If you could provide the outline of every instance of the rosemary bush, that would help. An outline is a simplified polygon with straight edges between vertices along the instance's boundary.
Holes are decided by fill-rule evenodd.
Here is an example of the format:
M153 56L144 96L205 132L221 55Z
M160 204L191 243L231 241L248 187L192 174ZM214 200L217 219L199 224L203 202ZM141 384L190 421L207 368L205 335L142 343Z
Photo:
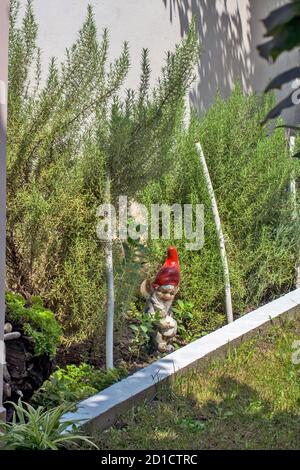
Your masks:
M128 44L124 44L120 56L112 63L108 62L109 35L105 29L99 41L92 8L88 7L87 16L76 41L67 51L64 63L60 67L54 57L50 63L46 81L41 72L41 52L37 45L38 28L33 14L33 4L29 0L21 27L18 19L19 1L12 0L10 22L8 149L7 275L9 288L25 295L38 293L57 314L63 328L64 340L67 344L84 340L104 330L106 297L104 251L96 236L96 208L103 202L106 176L111 176L112 203L120 193L132 197L148 183L168 169L172 145L183 118L183 98L193 78L193 68L199 54L194 24L186 38L167 57L160 79L154 89L149 89L150 69L147 49L142 52L140 87L137 91L129 90L123 93L125 79L130 65ZM131 282L125 267L117 278L123 287ZM122 264L121 251L116 248L117 265Z
M148 205L152 203L203 203L205 207L205 245L199 253L185 251L185 240L175 242L179 250L182 272L181 294L183 301L193 304L193 317L185 318L185 330L198 337L224 324L223 279L217 239L205 183L195 148L195 141L200 139L205 152L215 191L226 238L232 285L234 312L239 314L289 290L294 284L294 266L298 257L299 240L296 224L292 219L288 183L292 171L299 175L299 166L288 158L284 130L277 129L269 136L260 124L271 105L271 98L260 99L254 95L244 96L238 85L227 101L220 97L202 119L194 115L187 129L183 125L185 94L193 79L193 67L198 58L199 49L193 22L187 36L167 58L156 86L150 90L150 64L147 50L142 51L140 84L137 90L124 90L125 79L130 65L129 48L126 42L119 57L112 64L108 63L109 36L105 29L99 41L91 6L75 43L68 49L63 64L59 67L55 59L51 60L46 81L41 73L41 53L37 45L38 29L30 0L21 27L18 21L18 0L11 0L9 82L7 267L9 288L25 295L40 294L48 307L55 311L62 326L65 343L79 342L104 332L106 289L103 245L96 238L96 209L105 199L105 182L108 176L111 182L111 199L114 204L120 194L125 194ZM150 241L144 253L137 244L115 245L116 326L133 297L139 280L138 272L143 258L147 258L148 274L153 274L161 262L170 241Z
M173 157L172 170L165 178L150 185L144 193L143 199L148 204L155 202L205 204L205 244L201 251L185 251L185 241L173 241L179 248L181 267L181 298L193 304L193 318L188 319L186 329L196 336L200 336L213 330L225 322L224 309L224 283L217 236L212 216L210 203L203 174L195 148L195 141L200 141L204 150L215 191L226 240L231 278L234 313L239 315L292 289L295 281L295 265L298 257L299 235L297 224L292 218L292 206L288 189L290 177L293 171L299 175L299 162L288 158L286 139L282 129L276 129L269 136L260 124L271 105L271 97L261 99L253 94L244 96L238 84L229 98L225 100L218 96L213 106L203 117L192 116L189 129L179 131ZM152 241L149 246L151 258L157 261L153 265L153 273L164 256L168 242Z

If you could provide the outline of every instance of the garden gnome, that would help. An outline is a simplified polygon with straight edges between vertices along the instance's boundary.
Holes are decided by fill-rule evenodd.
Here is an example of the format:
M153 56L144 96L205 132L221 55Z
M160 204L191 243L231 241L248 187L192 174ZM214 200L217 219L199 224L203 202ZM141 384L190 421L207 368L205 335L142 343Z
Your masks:
M160 319L154 337L155 346L159 352L169 352L173 351L172 340L177 332L177 322L173 317L171 307L174 299L179 289L180 277L180 269L176 247L169 247L166 261L157 274L150 288L147 288L147 283L144 281L141 287L142 294L147 300L145 311L147 313L154 316L157 311L160 315Z

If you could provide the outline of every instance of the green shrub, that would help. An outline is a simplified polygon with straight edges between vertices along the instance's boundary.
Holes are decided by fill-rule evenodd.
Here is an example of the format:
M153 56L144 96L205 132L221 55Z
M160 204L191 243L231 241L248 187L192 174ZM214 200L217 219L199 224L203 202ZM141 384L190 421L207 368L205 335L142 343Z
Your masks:
M12 423L4 423L0 422L0 445L3 450L49 450L70 449L70 447L78 447L79 443L84 444L89 447L97 448L90 438L75 431L75 429L69 430L76 422L70 421L60 422L62 415L69 410L64 404L50 410L44 410L43 407L33 408L31 405L23 403L20 398L17 404L9 402L15 409Z
M97 393L124 378L127 376L127 372L121 368L112 369L107 371L100 370L95 368L90 365L84 363L79 366L73 365L69 365L64 368L58 368L34 395L32 401L36 405L42 405L48 409L63 403L68 404L73 404Z
M7 319L13 323L21 326L25 334L33 338L35 344L34 348L36 356L46 354L51 357L55 356L56 349L61 339L61 329L55 318L54 313L44 307L42 299L38 297L33 297L31 307L27 307L25 299L19 294L11 292L6 292L6 311Z
M269 99L262 99L254 95L244 96L239 85L226 100L219 96L209 111L201 119L193 114L189 128L178 131L176 144L173 149L173 161L168 175L147 187L141 200L148 205L152 203L199 203L205 206L205 245L200 251L186 251L185 240L149 241L149 257L152 261L149 271L150 275L154 274L164 258L168 244L173 243L178 248L181 267L180 299L193 304L193 320L187 322L190 335L198 337L225 323L224 308L224 283L218 241L205 182L195 147L197 139L202 144L215 191L226 242L231 279L234 314L239 315L292 289L295 281L294 267L298 257L299 231L291 216L291 202L288 190L289 180L293 171L299 176L299 163L288 158L286 141L283 129L276 129L269 136L260 124L271 104Z
M96 209L104 200L105 179L109 172L111 180L112 202L123 193L133 198L149 181L160 176L169 166L172 145L176 131L183 119L183 98L193 78L193 67L198 58L198 45L194 24L187 36L172 53L168 53L160 80L154 90L149 88L150 80L149 51L142 51L141 78L138 90L128 90L124 97L123 86L130 65L129 48L125 42L119 57L110 64L108 60L109 37L106 29L99 41L92 7L88 8L87 16L75 42L67 52L62 65L58 66L55 59L51 60L47 77L41 77L41 52L37 45L38 28L33 13L34 2L29 2L22 23L19 16L18 1L11 0L9 83L8 150L7 177L8 208L7 227L7 280L10 289L31 294L39 293L56 313L63 330L63 341L66 345L104 334L106 314L106 292L104 250L96 235ZM122 299L116 298L116 324L125 308L123 304L124 279L131 269L130 263L122 267L122 274L116 273L116 292ZM122 266L122 250L115 246L115 266ZM136 285L127 290L127 297Z

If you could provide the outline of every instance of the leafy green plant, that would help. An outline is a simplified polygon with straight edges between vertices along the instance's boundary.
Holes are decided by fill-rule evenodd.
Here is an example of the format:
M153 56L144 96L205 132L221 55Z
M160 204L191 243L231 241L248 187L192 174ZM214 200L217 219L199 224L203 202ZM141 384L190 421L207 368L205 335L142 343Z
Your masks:
M207 425L205 422L196 419L190 418L183 418L177 420L176 424L191 431L196 431L196 432L200 431L204 431Z
M18 404L8 402L15 408L12 423L0 423L0 446L5 450L58 450L63 448L78 447L80 443L90 447L98 448L88 436L82 435L74 430L69 430L76 421L69 421L61 422L62 415L68 410L64 404L50 410L46 410L42 407L35 408L29 404L25 404L19 399Z
M286 4L272 11L264 21L266 29L265 35L269 40L257 47L260 54L264 59L276 61L279 56L284 52L288 52L295 48L300 48L300 0L292 0ZM292 107L296 105L295 98L298 103L299 97L300 87L296 86L289 95L282 100L273 108L268 113L264 120L264 123L271 119L277 118L281 114L284 109ZM289 82L300 78L300 67L296 66L281 73L272 80L266 88L266 92L276 89L280 89ZM290 126L284 126L299 131L300 129ZM300 152L294 155L299 158Z
M84 363L78 366L74 365L67 365L66 368L58 368L34 395L32 399L33 404L43 406L48 409L62 403L67 404L73 404L90 396L97 393L118 381L126 377L127 373L125 369L117 368L106 371L99 370L88 364Z
M56 320L53 312L44 307L42 299L39 297L32 297L32 306L26 306L26 301L22 295L11 292L6 292L6 311L7 319L22 327L24 333L34 339L34 349L36 355L48 354L51 358L55 355L57 347L61 339L61 328Z
M193 303L182 301L184 300L178 300L172 310L174 314L174 318L176 319L177 323L178 334L183 340L187 342L193 338L193 333L190 328L191 321L193 318L193 307L194 309Z
M150 350L151 346L151 342L152 336L159 322L160 318L159 311L152 316L145 312L141 313L139 309L132 305L130 310L128 314L129 327L133 333L133 336L130 342L129 347L129 351L136 356L139 357L141 349Z

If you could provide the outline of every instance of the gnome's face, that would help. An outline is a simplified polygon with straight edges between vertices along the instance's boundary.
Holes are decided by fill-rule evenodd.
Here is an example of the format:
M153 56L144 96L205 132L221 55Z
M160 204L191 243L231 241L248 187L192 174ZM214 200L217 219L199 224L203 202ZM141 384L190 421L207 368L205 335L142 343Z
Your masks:
M178 290L178 288L174 286L170 285L166 286L161 286L156 289L156 292L158 299L165 302L169 301L173 301Z

